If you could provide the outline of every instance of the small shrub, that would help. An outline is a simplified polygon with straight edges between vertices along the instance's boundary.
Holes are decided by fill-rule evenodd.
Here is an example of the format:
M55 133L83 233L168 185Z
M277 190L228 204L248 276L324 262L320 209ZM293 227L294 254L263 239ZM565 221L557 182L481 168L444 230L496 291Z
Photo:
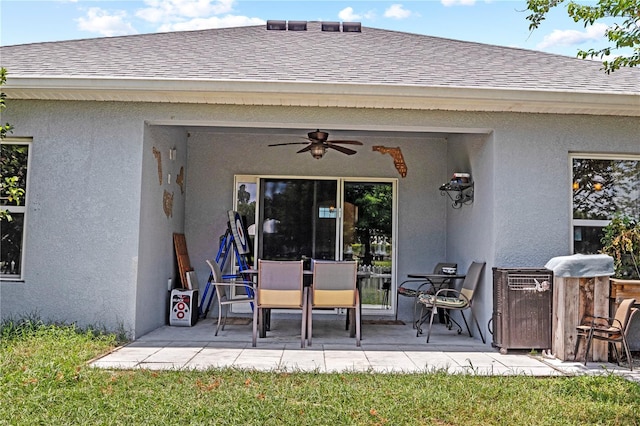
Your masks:
M611 221L604 229L604 236L601 241L603 245L601 252L612 256L614 260L614 276L617 278L630 279L640 279L640 270L638 264L640 257L640 223L630 217L617 215Z

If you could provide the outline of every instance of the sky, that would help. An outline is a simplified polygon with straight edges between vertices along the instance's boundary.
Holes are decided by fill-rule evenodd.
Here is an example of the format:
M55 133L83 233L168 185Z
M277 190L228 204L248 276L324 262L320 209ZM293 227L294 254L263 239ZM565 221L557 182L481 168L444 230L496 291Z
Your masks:
M0 46L9 45L173 31L178 31L265 24L267 20L287 20L361 22L363 26L541 51L575 57L578 50L606 46L604 34L606 26L599 23L586 29L582 24L573 22L563 7L554 9L538 30L528 30L526 0L474 0L330 1L167 0L0 0Z

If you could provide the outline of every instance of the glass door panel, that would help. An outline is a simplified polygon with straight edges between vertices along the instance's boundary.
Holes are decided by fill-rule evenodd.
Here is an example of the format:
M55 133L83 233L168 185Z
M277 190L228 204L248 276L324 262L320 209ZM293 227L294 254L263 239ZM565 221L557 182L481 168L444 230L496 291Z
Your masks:
M259 259L288 260L336 259L337 217L337 180L288 179L269 178L262 179L260 184L261 196L259 223L263 224L259 241ZM305 267L311 267L306 262Z
M342 243L344 259L357 259L359 264L359 270L365 272L364 277L360 279L361 297L363 308L370 309L391 309L393 293L392 285L393 269L393 253L392 249L393 233L393 183L387 182L344 181L343 200Z

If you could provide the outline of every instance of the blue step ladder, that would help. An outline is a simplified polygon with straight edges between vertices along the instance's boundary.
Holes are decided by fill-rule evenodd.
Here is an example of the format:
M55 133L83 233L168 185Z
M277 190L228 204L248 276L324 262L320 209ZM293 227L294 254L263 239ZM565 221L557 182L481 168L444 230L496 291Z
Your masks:
M224 235L220 237L220 245L215 260L223 272L229 258L234 258L238 267L238 273L226 274L221 275L223 279L243 279L242 271L246 271L250 269L248 261L248 255L250 252L244 226L240 215L235 211L229 210L228 215L230 220L227 223L227 229ZM200 318L206 318L215 294L214 278L211 272L201 298L200 309ZM252 287L247 284L246 289L248 294L252 294ZM211 295L207 301L208 292L211 291ZM253 310L253 303L251 307Z

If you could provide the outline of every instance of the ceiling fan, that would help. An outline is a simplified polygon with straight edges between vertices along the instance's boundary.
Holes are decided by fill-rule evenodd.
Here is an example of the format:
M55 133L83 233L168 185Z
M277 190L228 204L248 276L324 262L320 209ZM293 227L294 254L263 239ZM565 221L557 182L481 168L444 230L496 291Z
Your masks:
M308 133L307 139L311 142L296 142L273 144L268 146L275 146L299 144L309 144L304 148L296 152L298 153L307 152L310 152L315 159L321 159L328 149L333 149L348 155L354 155L357 151L336 144L364 145L362 142L353 140L335 140L329 141L328 138L329 134L326 132L321 132L319 129Z

